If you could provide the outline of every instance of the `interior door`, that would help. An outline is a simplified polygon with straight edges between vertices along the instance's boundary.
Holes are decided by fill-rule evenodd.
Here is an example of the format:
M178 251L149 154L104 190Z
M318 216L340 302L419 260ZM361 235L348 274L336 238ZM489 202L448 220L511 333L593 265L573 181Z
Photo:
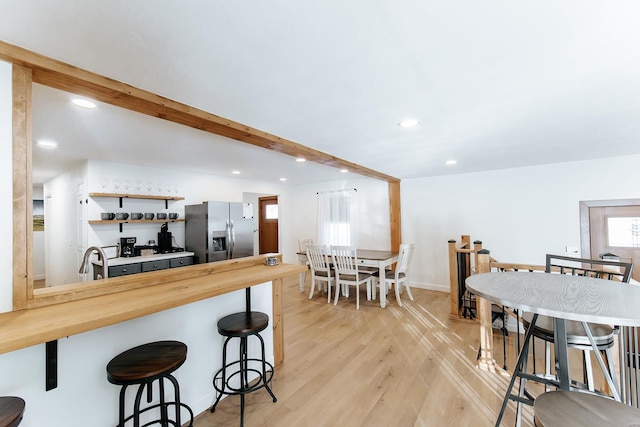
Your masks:
M590 247L588 253L591 258L598 259L602 253L612 253L618 256L624 261L631 261L635 265L632 276L634 280L640 280L640 234L640 204L627 204L631 201L609 201L609 203L601 203L597 206L588 206L588 223Z
M259 254L270 253L277 253L279 248L278 235L278 196L269 196L267 197L262 197L258 199L259 209Z

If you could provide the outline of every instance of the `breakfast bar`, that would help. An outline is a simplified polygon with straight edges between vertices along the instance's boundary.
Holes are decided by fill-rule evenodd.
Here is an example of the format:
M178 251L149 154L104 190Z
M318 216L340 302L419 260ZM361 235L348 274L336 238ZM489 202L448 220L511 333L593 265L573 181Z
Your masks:
M292 264L265 265L265 256L256 256L230 262L202 264L164 271L158 271L98 281L104 283L113 283L114 288L132 288L109 294L79 299L74 301L0 314L0 353L4 353L111 325L203 300L266 282L272 281L273 301L274 358L277 365L284 360L281 289L283 277L298 274L304 267ZM140 286L141 282L146 282L146 286ZM90 293L90 285L85 292Z

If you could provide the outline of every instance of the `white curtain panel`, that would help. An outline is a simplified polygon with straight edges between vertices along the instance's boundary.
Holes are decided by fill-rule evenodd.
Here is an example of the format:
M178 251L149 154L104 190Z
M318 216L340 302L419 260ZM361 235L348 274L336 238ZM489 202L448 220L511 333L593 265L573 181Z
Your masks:
M325 245L333 245L356 246L356 233L357 191L353 189L342 190L322 192L318 193L318 244Z

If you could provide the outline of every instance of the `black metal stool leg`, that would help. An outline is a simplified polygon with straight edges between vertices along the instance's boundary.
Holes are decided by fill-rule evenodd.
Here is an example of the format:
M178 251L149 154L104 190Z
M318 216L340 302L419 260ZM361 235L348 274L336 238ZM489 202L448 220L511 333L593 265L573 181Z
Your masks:
M159 385L160 401L159 405L160 413L160 422L162 427L169 427L168 418L167 404L165 399L165 395L164 384L163 378L159 378ZM150 390L152 387L152 383L148 384Z
M245 398L245 394L241 394L240 396L241 400L241 405L240 403L241 408L240 421L240 427L244 427L244 414Z
M268 383L266 375L266 367L265 346L264 341L262 337L258 334L257 336L259 339L261 344L262 360L262 381L264 381L264 384L266 389L271 396L273 400L274 403L278 401L276 397L269 386Z
M140 404L142 397L146 384L147 383L143 383L139 385L134 404L133 414L132 415L134 423L134 427L140 427Z
M214 413L217 405L219 402L223 394L225 394L221 391L225 389L226 379L226 370L227 361L226 357L227 347L229 341L232 337L227 337L224 342L223 347L222 367L221 374L221 385L220 390L216 399L210 410L211 413ZM214 387L215 389L215 384L217 373L214 377Z
M240 365L240 380L241 400L240 404L241 410L240 427L244 427L244 418L245 396L244 391L248 389L248 381L247 338L241 336L239 349Z
M536 313L533 317L530 328L528 329L524 339L524 342L517 361L514 367L514 371L511 378L509 385L506 392L498 418L495 424L495 427L499 427L508 403L511 397L511 392L513 388L519 372L523 372L522 369L523 362L528 355L529 344L532 337L533 330L538 316Z
M127 386L125 385L121 387L121 388L119 396L119 420L118 427L124 427L125 421L125 397Z

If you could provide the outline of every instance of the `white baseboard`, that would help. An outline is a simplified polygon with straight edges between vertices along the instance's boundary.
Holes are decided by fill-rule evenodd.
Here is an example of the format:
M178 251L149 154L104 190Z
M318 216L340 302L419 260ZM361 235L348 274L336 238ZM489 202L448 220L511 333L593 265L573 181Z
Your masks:
M413 288L417 288L431 290L441 292L449 293L450 289L449 286L438 285L436 284L431 284L415 282L409 282L410 287Z

